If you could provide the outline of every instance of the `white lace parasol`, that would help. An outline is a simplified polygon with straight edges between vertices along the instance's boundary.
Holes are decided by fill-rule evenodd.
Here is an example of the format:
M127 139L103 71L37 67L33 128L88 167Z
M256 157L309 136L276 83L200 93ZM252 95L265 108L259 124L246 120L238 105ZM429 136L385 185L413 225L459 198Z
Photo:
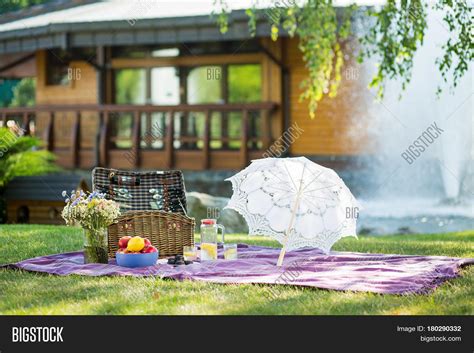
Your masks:
M345 236L356 236L356 222L359 206L357 201L339 176L331 169L323 167L303 157L294 158L267 158L252 161L250 166L228 179L232 182L233 194L226 208L234 209L242 215L248 224L250 235L267 235L273 237L283 245L278 263L280 267L286 250L291 250L303 247L316 247L328 253L335 242Z

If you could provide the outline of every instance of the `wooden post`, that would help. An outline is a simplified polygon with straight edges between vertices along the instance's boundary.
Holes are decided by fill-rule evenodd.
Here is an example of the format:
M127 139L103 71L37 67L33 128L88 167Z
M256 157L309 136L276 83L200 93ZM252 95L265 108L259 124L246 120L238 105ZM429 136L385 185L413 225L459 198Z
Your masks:
M257 127L256 120L257 116L254 114L250 114L249 119L249 124L248 122L249 128L249 136L251 139L251 144L250 142L251 149L256 149L257 147L258 139L257 141L258 136L257 131Z
M152 118L152 113L147 111L146 116L146 128L144 140L145 144L147 148L152 148L152 143L154 142L155 136L155 132L153 131Z
M21 126L23 135L27 136L30 135L30 126L29 128L30 122L30 115L26 112L24 112L23 115L22 128Z
M100 104L104 104L106 99L105 91L106 85L106 69L105 71L106 56L105 47L99 45L96 49L96 63L101 67L96 69L97 93L97 102Z
M191 142L190 144L190 148L193 149L197 149L197 136L198 138L197 129L197 117L196 113L189 118L189 122L191 126L191 134L193 138L195 138L194 142Z
M240 163L242 168L246 168L248 161L248 110L244 109L242 113L241 130L241 136L240 157Z
M228 142L229 134L229 120L230 114L227 112L223 111L220 113L221 125L221 136L223 140L222 143L222 149L228 149L229 147L229 140Z
M100 151L101 139L101 135L104 118L104 112L99 110L97 113L98 113L98 121L95 138L94 151L94 159L95 157L94 166L97 166L96 167L101 165L101 156Z
M262 134L262 150L266 151L270 146L271 142L271 128L269 116L269 110L261 110L262 122L261 128Z
M184 111L181 116L180 121L180 137L187 137L189 136L188 127L189 113L188 111ZM187 141L183 141L185 142L181 142L180 148L184 149L188 149L190 145L191 144Z
M203 169L206 169L205 170L209 168L210 156L210 125L211 111L207 110L205 113L204 131L203 138Z
M104 117L102 127L101 125L100 142L99 150L100 156L100 164L105 167L108 165L108 154L109 142L109 138L108 134L109 130L108 126L109 126L110 113L109 111L105 111L104 113Z
M74 168L78 168L80 164L79 158L80 142L80 134L81 116L81 112L77 110L75 117L74 123L73 125L71 138L72 142L71 151L71 155L72 165Z
M140 149L140 132L141 128L140 119L140 112L135 110L134 114L134 118L132 134L132 152L134 163L134 168L138 168L140 164L140 155L139 157Z
M173 158L174 156L174 111L170 111L168 117L168 122L166 132L165 153L166 151L166 163L168 168L172 168L174 164Z
M229 131L228 127L229 123L228 120L231 113L224 111L222 111L220 116L221 120L221 137L226 140L221 142L223 150L229 148L229 143L227 139L229 136ZM222 97L225 104L229 103L229 98L228 75L228 65L222 65L221 70L221 81Z
M45 131L45 137L44 137L47 150L49 151L53 151L54 149L54 128L55 114L52 110L49 115L49 121Z

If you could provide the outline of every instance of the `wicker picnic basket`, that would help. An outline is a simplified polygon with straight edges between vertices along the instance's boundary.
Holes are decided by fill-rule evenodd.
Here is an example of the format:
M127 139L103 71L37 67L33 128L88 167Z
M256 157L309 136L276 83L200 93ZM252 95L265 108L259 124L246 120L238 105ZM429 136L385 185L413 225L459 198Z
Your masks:
M160 258L183 254L183 246L190 246L194 245L194 234L195 220L182 214L160 211L132 211L124 214L113 224L108 229L108 250L110 258L115 258L115 254L118 249L118 242L121 237L126 236L140 236L148 238L153 245L158 249Z
M123 214L108 229L108 252L110 258L115 258L115 254L118 249L119 239L124 236L139 236L148 238L152 244L159 250L160 257L168 257L183 253L183 246L190 246L194 244L194 232L195 220L186 215L186 202L184 181L181 171L130 172L104 168L95 168L92 174L93 186L94 190L105 194L106 198L111 199L119 203Z

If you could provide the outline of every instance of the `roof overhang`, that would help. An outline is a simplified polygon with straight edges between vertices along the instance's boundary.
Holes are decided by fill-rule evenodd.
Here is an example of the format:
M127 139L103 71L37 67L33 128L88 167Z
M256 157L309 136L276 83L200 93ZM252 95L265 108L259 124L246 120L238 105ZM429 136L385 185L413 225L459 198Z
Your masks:
M0 54L37 51L41 49L81 47L133 45L170 44L185 42L221 41L230 40L243 40L250 37L248 27L248 18L244 10L232 11L229 17L229 28L226 34L221 34L215 19L208 15L201 16L146 19L141 19L132 24L126 20L73 23L54 23L38 27L18 29L4 32L0 32ZM270 25L263 17L257 21L256 36L268 36Z
M28 52L30 53L7 54L0 55L0 79L15 79L27 77L32 77L36 76L36 62L34 52Z

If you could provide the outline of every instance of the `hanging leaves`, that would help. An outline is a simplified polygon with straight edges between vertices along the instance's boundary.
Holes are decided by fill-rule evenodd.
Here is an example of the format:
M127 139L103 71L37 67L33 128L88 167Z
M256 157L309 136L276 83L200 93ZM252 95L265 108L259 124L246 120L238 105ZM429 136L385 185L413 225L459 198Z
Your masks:
M456 87L461 77L467 72L469 65L474 59L474 43L473 38L474 30L472 8L465 0L460 0L456 1L450 0L439 0L434 9L443 11L444 15L443 20L444 28L452 34L443 47L444 52L442 57L435 59L445 82L449 82L449 75L451 72L452 82L452 87ZM442 90L438 88L438 95Z
M307 0L298 6L294 1L277 2L275 7L256 10L256 0L254 6L246 11L249 18L250 35L255 36L259 14L263 15L270 24L270 37L276 42L282 29L291 37L299 37L299 46L305 65L308 70L308 77L301 83L303 90L300 99L308 101L310 115L313 119L319 102L324 96L335 97L341 81L341 72L344 62L341 44L351 35L362 44L358 59L360 63L369 58L375 58L378 63L376 72L368 87L376 87L378 97L383 98L385 83L390 79L400 78L404 90L410 82L414 56L423 42L427 24L428 8L431 4L426 0L387 0L385 5L378 8L358 8L354 5L343 8L335 9L332 0ZM445 81L451 77L454 88L461 77L467 72L469 64L473 59L472 22L472 9L465 0L436 0L432 7L443 12L443 21L452 35L443 46L444 53L436 62ZM225 0L215 0L220 2L222 10L216 20L223 34L228 30L227 17L228 10ZM352 33L352 20L355 15L359 15L365 31L361 33Z
M388 0L386 5L378 11L370 9L366 12L368 20L364 22L369 31L359 39L363 46L359 58L360 63L367 58L373 57L378 58L377 72L368 86L377 88L377 94L379 98L383 98L385 83L387 79L401 78L403 91L410 81L414 55L416 51L423 42L426 26L426 6L419 0L404 0L400 1L394 0Z

